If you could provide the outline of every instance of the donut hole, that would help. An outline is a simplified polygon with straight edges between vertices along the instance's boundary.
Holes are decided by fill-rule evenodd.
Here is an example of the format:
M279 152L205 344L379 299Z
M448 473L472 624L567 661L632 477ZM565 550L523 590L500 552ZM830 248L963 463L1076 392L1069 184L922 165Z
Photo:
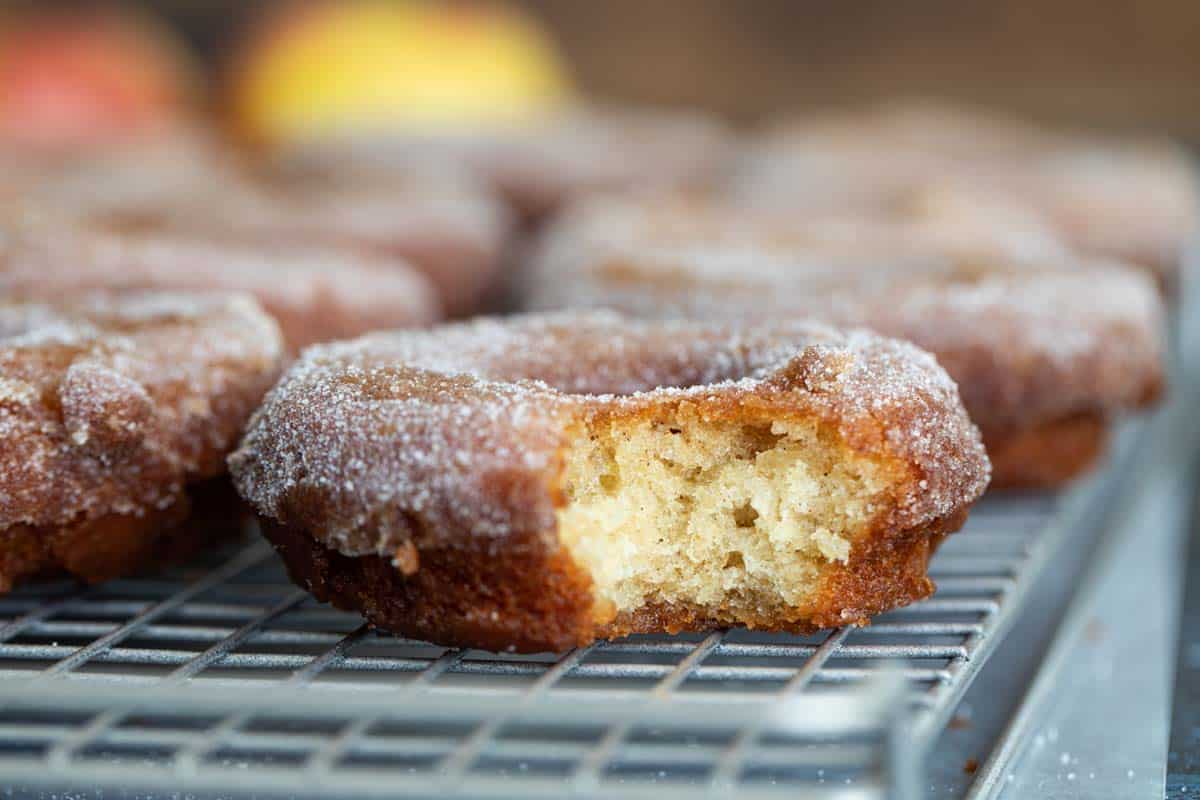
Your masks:
M764 420L747 423L706 416L698 406L684 403L646 415L606 417L590 422L567 451L564 475L565 504L558 513L560 539L574 560L591 574L598 623L605 624L624 615L676 609L720 623L753 625L756 620L790 614L797 619L813 597L821 571L831 563L849 560L855 532L863 530L880 507L888 483L878 464L850 453L833 432L814 420Z

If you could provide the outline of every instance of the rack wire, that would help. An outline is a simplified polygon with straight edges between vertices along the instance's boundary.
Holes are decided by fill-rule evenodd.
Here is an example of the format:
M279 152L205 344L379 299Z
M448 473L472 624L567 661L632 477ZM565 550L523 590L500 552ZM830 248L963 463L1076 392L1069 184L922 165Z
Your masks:
M552 655L517 655L453 649L373 633L354 616L319 605L289 582L267 544L243 540L207 561L85 589L64 583L30 587L0 599L0 786L16 797L46 791L117 789L265 797L490 796L717 796L862 797L909 796L920 756L944 727L971 680L1016 617L1030 587L1104 487L1098 479L1066 495L988 498L975 510L965 530L945 541L930 570L939 587L936 597L881 616L871 625L804 637L733 630L704 635L640 636Z

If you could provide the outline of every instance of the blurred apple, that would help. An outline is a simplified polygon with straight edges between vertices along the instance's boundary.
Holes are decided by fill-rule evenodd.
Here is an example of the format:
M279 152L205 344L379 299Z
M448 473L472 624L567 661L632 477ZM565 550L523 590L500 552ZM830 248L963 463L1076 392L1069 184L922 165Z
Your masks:
M132 139L178 119L193 96L196 72L182 47L164 28L140 16L108 9L0 13L0 142L42 148L78 148Z
M249 140L264 143L293 142L339 135L415 130L428 132L480 124L519 124L560 106L570 94L562 62L553 44L535 20L508 6L495 4L430 2L423 0L353 0L346 2L325 1L281 4L254 29L232 71L230 89L232 121L236 131Z

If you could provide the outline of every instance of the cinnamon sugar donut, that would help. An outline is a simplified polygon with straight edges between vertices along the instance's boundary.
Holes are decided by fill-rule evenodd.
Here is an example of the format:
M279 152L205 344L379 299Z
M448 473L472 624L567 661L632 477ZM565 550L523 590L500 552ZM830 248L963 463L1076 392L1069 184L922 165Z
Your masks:
M476 313L487 304L499 282L511 224L507 211L475 179L458 169L422 167L397 175L355 182L331 178L258 181L235 193L226 193L220 205L199 218L225 231L268 244L291 243L345 251L396 263L399 269L416 268L435 286L443 309L452 317Z
M928 596L927 560L941 538L958 528L988 481L988 461L953 383L929 355L906 343L799 322L730 327L683 322L640 322L603 312L487 319L420 332L383 333L309 349L268 396L230 462L236 487L255 508L297 582L336 606L360 611L378 627L444 644L527 651L554 650L636 632L695 630L734 625L792 632L867 621L872 614Z
M425 276L394 259L384 262L349 252L282 243L271 246L257 240L178 227L156 220L73 219L28 210L0 227L0 297L53 297L75 289L130 289L243 291L252 294L279 323L290 350L295 351L315 342L350 337L375 329L427 325L441 317L435 290Z
M613 307L643 317L678 316L712 319L815 318L842 325L863 325L931 350L959 385L967 409L981 429L994 465L993 487L1056 486L1077 475L1102 452L1109 418L1120 411L1144 407L1159 395L1163 381L1163 307L1153 282L1138 271L1118 265L1081 261L1036 227L1019 227L1011 217L991 225L985 217L935 214L887 223L856 218L798 220L788 215L739 211L727 206L659 199L597 201L575 209L550 232L527 280L526 303L531 309Z
M716 120L699 115L676 112L607 108L575 108L521 124L477 130L366 136L339 140L322 140L292 145L277 155L278 162L290 171L333 171L373 177L392 169L406 170L414 161L433 160L465 165L494 188L526 224L537 224L559 210L567 201L590 193L653 187L707 187L722 174L732 149L729 133Z
M189 513L189 494L225 471L224 457L282 365L283 349L277 326L249 297L237 295L124 293L77 295L39 303L0 302L0 592L24 578L62 570L89 582L125 574L154 559Z
M19 213L21 209L50 210L58 217L75 217L77 226L169 230L272 248L313 248L346 262L373 260L407 274L415 268L434 284L442 308L454 315L477 311L497 282L510 226L509 214L478 180L461 169L439 164L414 164L381 180L346 181L333 175L302 180L277 181L252 172L214 142L197 136L179 137L150 150L143 161L123 152L29 170L21 177L0 165L0 198Z
M1200 199L1193 161L1184 149L1168 141L1139 138L1124 139L1080 132L1060 131L1001 116L939 106L902 104L776 124L748 150L732 184L739 202L810 211L831 206L858 211L883 209L929 187L970 197L983 193L1005 197L1040 212L1075 249L1090 255L1124 261L1148 268L1165 287L1173 284L1187 247L1200 229Z

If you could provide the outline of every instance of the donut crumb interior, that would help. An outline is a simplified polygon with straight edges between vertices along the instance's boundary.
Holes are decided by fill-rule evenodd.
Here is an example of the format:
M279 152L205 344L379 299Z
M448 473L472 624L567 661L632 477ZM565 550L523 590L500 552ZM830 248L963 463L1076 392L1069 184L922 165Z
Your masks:
M643 608L682 606L701 610L715 620L744 624L802 606L815 590L820 570L831 561L847 561L855 534L870 521L887 486L880 464L848 452L833 433L814 420L765 420L753 423L706 419L693 405L681 404L655 416L607 417L589 423L566 453L563 486L567 501L558 514L560 540L577 563L592 575L596 619L601 624Z

